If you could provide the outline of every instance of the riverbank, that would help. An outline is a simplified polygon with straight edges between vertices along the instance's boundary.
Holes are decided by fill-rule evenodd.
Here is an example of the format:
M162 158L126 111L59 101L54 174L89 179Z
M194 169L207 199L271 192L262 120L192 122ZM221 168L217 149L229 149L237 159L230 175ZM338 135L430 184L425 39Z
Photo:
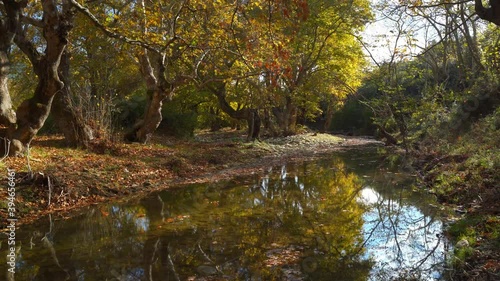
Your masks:
M450 207L456 215L449 221L447 232L449 239L455 243L454 251L451 261L454 269L453 280L500 280L500 148L498 144L500 133L497 120L492 117L481 119L467 131L453 138L453 133L447 138L420 143L419 150L414 151L413 161L422 182L430 191L436 195L441 205Z
M244 133L240 131L222 131L215 133L201 132L193 140L178 140L168 137L156 137L147 145L99 142L93 145L90 151L63 147L63 137L39 137L34 141L28 158L7 158L1 164L4 171L8 169L15 171L16 201L18 224L28 223L46 214L52 214L64 217L72 210L93 204L143 195L153 191L184 184L219 181L241 175L259 173L265 168L273 165L316 158L334 151L368 145L382 145L379 141L370 138L339 136L327 134L311 133L281 138L266 139L254 142L246 142ZM0 218L2 222L1 229L5 229L7 220L8 195L7 188L0 189Z

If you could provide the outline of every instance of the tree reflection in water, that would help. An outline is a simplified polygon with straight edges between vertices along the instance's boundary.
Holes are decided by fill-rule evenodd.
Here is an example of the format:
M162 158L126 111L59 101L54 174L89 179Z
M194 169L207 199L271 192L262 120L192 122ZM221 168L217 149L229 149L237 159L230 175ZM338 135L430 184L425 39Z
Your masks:
M228 182L185 187L181 189L161 192L145 198L132 200L126 203L92 208L83 214L68 220L55 222L54 227L42 222L18 231L23 246L18 257L16 277L22 280L284 280L390 280L404 267L408 274L419 275L425 278L439 277L440 265L444 260L444 247L439 235L442 227L424 196L410 191L408 177L379 169L377 158L365 155L353 162L351 153L319 161L273 168L268 171L265 176L236 179Z

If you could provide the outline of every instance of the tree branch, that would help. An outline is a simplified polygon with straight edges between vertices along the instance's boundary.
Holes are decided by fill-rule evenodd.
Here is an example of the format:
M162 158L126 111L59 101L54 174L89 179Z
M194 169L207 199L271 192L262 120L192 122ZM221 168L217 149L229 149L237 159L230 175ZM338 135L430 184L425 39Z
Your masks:
M35 19L27 16L22 15L21 18L21 22L32 25L36 27L42 28L44 27L44 23L42 21L38 20Z
M490 0L490 6L492 7L488 8L484 7L481 0L475 0L475 9L478 16L482 19L493 23L499 26L500 26L500 0Z
M133 45L142 47L150 51L155 53L160 54L160 51L155 48L150 44L142 40L138 39L132 39L122 34L115 32L111 30L100 22L93 14L89 9L85 7L80 4L75 0L70 0L71 4L80 12L86 16L94 25L108 36L112 38L117 39L123 42ZM174 38L170 39L167 45L176 40L175 36Z

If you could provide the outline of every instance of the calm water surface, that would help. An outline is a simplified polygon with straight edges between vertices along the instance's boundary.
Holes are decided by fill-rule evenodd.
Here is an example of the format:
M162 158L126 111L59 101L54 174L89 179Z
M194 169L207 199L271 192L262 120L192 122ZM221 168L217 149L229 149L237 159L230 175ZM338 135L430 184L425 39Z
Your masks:
M141 199L134 199L125 203L96 206L68 220L57 220L47 217L32 225L24 226L16 232L19 245L15 280L120 280L370 280L389 280L401 277L415 277L421 280L444 280L447 246L442 234L443 225L431 197L415 190L411 176L388 167L373 148L360 151L342 152L323 160L269 168L266 173L224 182L188 186L184 188L156 193ZM5 259L6 243L1 243L2 259ZM3 261L0 265L1 272L7 272Z

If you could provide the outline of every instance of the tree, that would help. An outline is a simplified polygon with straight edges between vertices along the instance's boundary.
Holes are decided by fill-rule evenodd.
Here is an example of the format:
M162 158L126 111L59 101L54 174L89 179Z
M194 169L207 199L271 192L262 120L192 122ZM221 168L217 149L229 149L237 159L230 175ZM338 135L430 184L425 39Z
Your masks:
M249 127L257 129L262 115L266 116L265 123L270 129L273 123L277 125L276 134L294 134L299 112L303 116L311 117L320 113L319 102L326 96L337 96L339 100L349 91L359 83L358 72L363 61L359 45L353 36L370 16L368 1L354 1L347 3L332 3L325 1L297 1L285 2L253 1L246 3L225 4L207 11L211 16L203 25L210 35L203 39L208 43L203 46L202 60L193 62L200 86L209 87L218 99L223 111L234 118L247 120ZM237 108L231 105L231 101L243 107ZM249 136L255 136L255 132L249 132ZM274 115L273 122L269 118ZM335 98L325 98L329 101Z
M70 53L66 49L61 58L61 61L59 67L59 74L64 85L64 86L55 96L51 114L53 114L55 120L65 137L66 144L70 146L77 147L88 148L91 142L94 138L94 134L92 128L87 123L82 114L81 109L73 105L72 98L73 93L71 89L70 66Z
M199 5L204 5L195 1L160 1L146 5L144 1L131 1L122 5L114 5L114 3L105 3L104 12L96 16L87 8L72 0L73 5L87 16L92 22L109 36L136 47L135 54L140 71L144 78L147 90L148 104L142 118L136 122L132 129L124 135L126 140L134 142L147 142L162 120L161 110L163 102L171 98L177 88L185 84L186 78L186 68L182 64L187 52L192 49L192 44L196 39L195 24L192 15Z
M3 141L6 142L15 126L17 120L15 112L13 108L8 86L10 60L9 57L9 52L13 43L17 27L20 21L20 16L21 10L27 3L26 1L22 2L8 1L2 1L0 8L0 125L4 128L4 132L2 132ZM2 147L6 147L3 144Z
M5 135L11 142L10 153L15 154L23 153L29 145L34 136L43 125L50 111L54 96L63 89L64 85L59 76L58 70L62 55L68 42L68 36L72 26L73 11L70 9L69 2L44 1L39 5L35 3L28 7L35 11L36 17L30 18L27 12L29 1L18 2L4 0L1 8L3 13L2 27L7 32L2 34L2 59L6 64L3 68L0 76L4 77L8 70L8 61L5 50L9 48L13 41L29 59L38 78L38 84L32 97L24 100L17 109L15 124L10 108L7 88L2 84L2 100L3 116L2 120L3 124L10 123L9 128ZM35 26L40 27L41 31L38 38L43 38L44 42L40 41L41 47L33 37L31 41L27 31L33 32ZM44 46L44 52L40 51ZM2 78L4 83L6 78Z
M360 44L352 37L362 29L364 25L371 17L368 1L331 2L325 1L293 1L289 3L275 2L275 6L260 10L256 17L262 17L266 19L257 31L259 35L260 52L256 53L255 59L262 74L262 79L267 95L268 106L274 116L281 134L290 134L295 132L299 110L313 115L319 113L319 97L326 94L342 98L349 87L356 87L360 77L356 74L363 62Z

